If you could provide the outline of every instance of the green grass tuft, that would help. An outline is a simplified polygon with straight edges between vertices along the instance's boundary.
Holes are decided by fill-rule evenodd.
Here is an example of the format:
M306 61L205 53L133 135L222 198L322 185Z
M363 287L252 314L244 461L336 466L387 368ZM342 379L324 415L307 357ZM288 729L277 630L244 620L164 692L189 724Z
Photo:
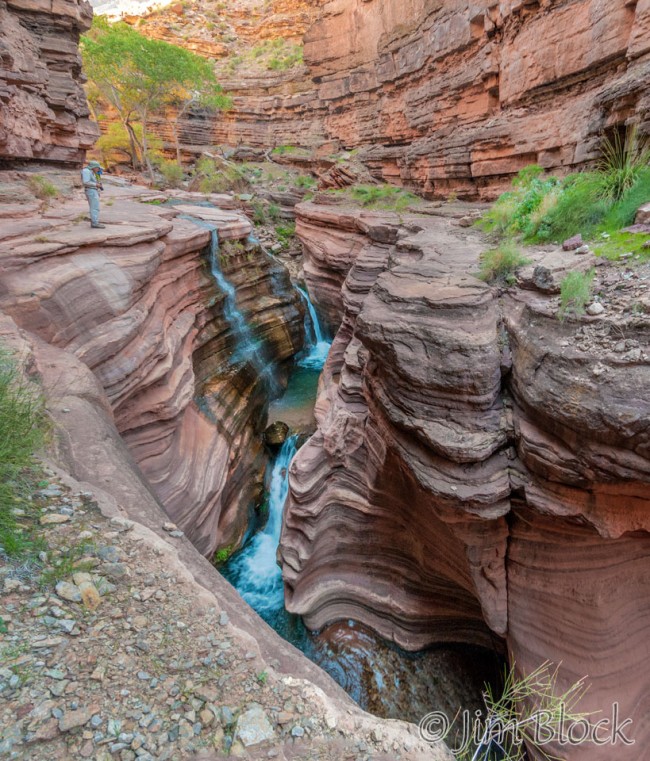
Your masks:
M28 181L28 185L32 193L38 198L42 200L50 200L57 197L59 195L59 191L54 184L41 175L36 174L29 177Z
M497 282L510 285L514 282L516 270L520 267L530 263L513 240L506 240L494 248L484 252L481 256L479 264L479 278L490 283Z
M585 307L592 297L592 286L595 275L595 269L591 268L588 272L584 273L573 271L566 275L561 283L561 289L559 317L563 318L566 314L571 313L578 315L584 313Z

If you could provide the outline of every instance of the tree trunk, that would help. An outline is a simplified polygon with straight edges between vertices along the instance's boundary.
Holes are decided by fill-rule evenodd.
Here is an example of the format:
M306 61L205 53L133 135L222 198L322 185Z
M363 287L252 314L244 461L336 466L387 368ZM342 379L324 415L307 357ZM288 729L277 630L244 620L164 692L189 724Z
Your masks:
M142 142L143 156L149 178L152 185L155 183L155 176L153 167L149 155L147 136L147 113L145 109L141 116L142 130Z
M131 124L128 117L122 122L128 134L132 160L132 165L134 170L139 170L141 166L140 156L138 150L139 142Z

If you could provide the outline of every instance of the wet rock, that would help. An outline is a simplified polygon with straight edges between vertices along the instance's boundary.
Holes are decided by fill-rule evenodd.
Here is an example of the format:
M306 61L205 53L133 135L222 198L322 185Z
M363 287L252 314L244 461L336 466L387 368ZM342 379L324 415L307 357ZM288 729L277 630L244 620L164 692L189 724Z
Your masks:
M264 439L267 444L272 447L280 447L286 440L290 430L288 425L281 421L276 421L267 427L264 433Z

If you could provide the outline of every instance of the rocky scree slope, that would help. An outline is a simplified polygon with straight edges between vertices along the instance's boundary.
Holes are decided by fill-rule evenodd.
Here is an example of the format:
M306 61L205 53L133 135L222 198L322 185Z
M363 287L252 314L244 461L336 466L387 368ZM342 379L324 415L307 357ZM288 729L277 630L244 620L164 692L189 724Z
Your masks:
M647 746L650 684L643 662L650 605L650 452L648 448L650 371L648 265L597 263L602 315L558 320L559 284L567 271L584 268L585 255L545 250L533 252L534 263L520 274L520 286L501 293L472 276L485 243L450 206L439 209L440 216L413 216L303 203L297 206L297 231L305 247L304 275L317 306L337 332L324 372L316 409L318 430L294 458L280 549L288 610L302 615L312 629L346 618L357 619L409 650L445 641L504 647L522 672L529 672L548 660L562 664L562 688L587 675L590 687L582 707L608 715L615 700L622 716L633 718L636 746L619 748L619 758L638 759L638 748ZM609 747L571 747L570 759L608 759Z

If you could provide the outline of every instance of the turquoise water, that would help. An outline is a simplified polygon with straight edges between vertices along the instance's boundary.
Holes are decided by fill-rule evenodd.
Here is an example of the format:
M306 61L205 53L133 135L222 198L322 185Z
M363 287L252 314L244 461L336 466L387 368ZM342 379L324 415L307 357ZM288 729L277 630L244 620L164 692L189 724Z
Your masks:
M291 374L286 391L281 398L272 402L269 407L269 424L278 421L284 421L292 431L300 433L311 433L315 427L315 421L313 412L321 370L312 367L297 365Z

